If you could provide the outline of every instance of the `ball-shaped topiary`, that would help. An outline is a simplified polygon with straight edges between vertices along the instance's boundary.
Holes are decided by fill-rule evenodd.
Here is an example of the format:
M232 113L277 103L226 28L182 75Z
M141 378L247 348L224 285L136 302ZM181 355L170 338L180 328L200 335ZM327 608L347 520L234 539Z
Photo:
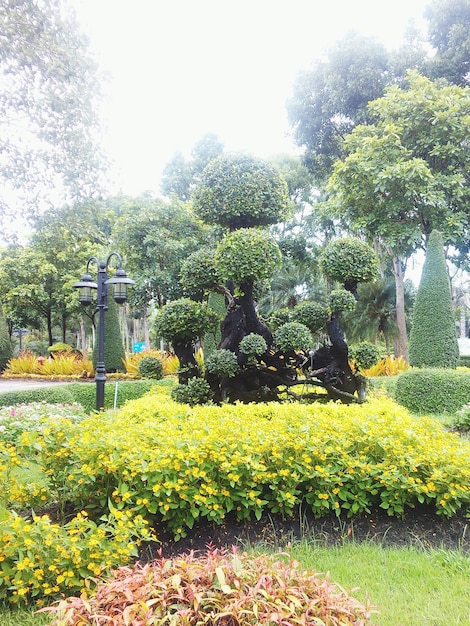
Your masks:
M311 333L308 327L298 322L288 322L280 327L275 333L274 337L276 346L278 350L285 352L304 350L308 349L312 342L312 338Z
M233 377L238 372L239 368L236 354L229 350L225 349L219 349L212 352L205 360L205 364L206 370L210 373L220 377Z
M251 359L261 355L266 352L267 348L267 344L265 340L261 335L255 333L251 333L243 338L239 344L239 348L242 353L245 354Z
M214 248L203 247L188 256L182 264L181 269L181 283L186 292L190 294L196 294L199 292L212 291L216 290L221 281L216 271L214 262L215 252Z
M367 282L376 277L378 270L378 259L374 250L365 242L355 238L350 238L346 237L331 242L326 248L321 257L320 264L323 271L332 280L345 284L358 285L356 283Z
M212 160L205 168L192 199L195 212L205 223L217 224L232 229L270 225L278 222L285 216L288 206L288 189L287 184L279 172L271 165L250 155L225 153Z
M163 369L163 365L162 361L158 358L153 356L145 356L139 361L138 366L138 371L139 375L143 378L149 378L153 379L158 380L162 379L164 375Z
M224 280L230 280L237 284L250 283L269 279L281 262L281 256L279 248L275 240L267 231L249 228L243 228L229 234L218 244L215 260L216 270Z
M171 398L176 402L183 404L188 404L192 406L200 404L206 404L210 402L211 394L210 386L204 379L197 377L193 377L185 384L178 384L173 387L171 391Z
M348 291L344 289L337 289L331 291L329 298L329 304L332 314L337 314L348 311L353 311L356 305L356 301L354 295Z
M158 337L162 337L175 344L188 345L193 341L203 336L208 330L216 325L219 319L218 315L204 303L197 302L186 298L181 298L165 305L158 313L155 322L155 332Z
M349 357L355 361L357 366L361 369L367 369L377 364L380 359L380 351L374 344L365 341L351 346L349 348Z
M291 314L292 320L305 325L311 332L315 332L323 328L328 318L328 308L323 304L317 302L303 301L293 309Z

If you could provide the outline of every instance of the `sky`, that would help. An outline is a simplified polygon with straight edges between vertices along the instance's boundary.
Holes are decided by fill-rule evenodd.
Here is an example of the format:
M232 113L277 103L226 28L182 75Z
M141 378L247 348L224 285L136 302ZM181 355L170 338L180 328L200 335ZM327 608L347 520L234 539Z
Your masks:
M103 114L106 135L104 147L114 163L110 191L133 195L149 190L158 196L163 168L178 151L189 157L192 147L207 133L215 133L228 151L245 151L263 158L286 152L299 153L289 135L286 102L292 94L294 82L301 71L307 69L332 46L350 31L374 37L389 49L399 48L410 20L425 33L424 9L431 0L396 0L392 3L381 0L232 0L69 0L76 10L82 30L90 39L91 50L108 79L104 85L105 100Z

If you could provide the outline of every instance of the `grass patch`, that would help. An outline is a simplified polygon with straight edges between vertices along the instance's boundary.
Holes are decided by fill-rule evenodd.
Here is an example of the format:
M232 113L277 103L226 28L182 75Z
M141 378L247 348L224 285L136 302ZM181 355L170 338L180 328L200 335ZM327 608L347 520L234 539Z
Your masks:
M302 541L293 545L288 552L306 568L325 574L329 571L331 579L341 585L349 592L353 589L360 588L352 594L363 603L368 595L372 604L380 610L370 621L375 626L414 626L421 625L444 626L456 626L470 623L470 557L459 551L431 550L421 550L413 547L405 548L394 548L371 544L346 543L342 546L326 547L312 542Z

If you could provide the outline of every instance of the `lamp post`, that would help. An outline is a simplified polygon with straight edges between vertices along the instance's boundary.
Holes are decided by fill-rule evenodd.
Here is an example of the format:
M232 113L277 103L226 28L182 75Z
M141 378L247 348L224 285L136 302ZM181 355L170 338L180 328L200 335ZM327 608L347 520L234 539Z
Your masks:
M99 411L104 408L104 395L106 376L106 370L104 360L104 346L105 340L104 327L105 312L107 308L108 285L114 285L113 297L116 303L121 304L127 300L127 286L135 282L128 278L126 273L122 267L122 258L117 252L112 252L105 261L101 261L94 257L89 257L86 268L86 272L82 277L73 287L79 289L79 302L85 306L93 303L93 291L97 289L97 296L95 313L98 312L98 355L95 375L96 389L96 410ZM118 268L113 277L108 279L108 268L112 257L116 257L118 261ZM98 267L97 282L94 282L89 270L90 264L94 264Z

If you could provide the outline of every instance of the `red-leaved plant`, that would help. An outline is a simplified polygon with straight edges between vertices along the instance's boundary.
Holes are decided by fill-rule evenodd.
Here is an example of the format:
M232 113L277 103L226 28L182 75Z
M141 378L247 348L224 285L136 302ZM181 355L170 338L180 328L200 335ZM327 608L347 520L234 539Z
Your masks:
M234 548L232 552L210 548L204 556L196 556L194 552L171 559L161 557L149 564L120 568L113 572L112 578L98 585L92 597L70 597L40 611L51 611L56 613L52 626L74 626L90 624L97 626L201 625L214 626L235 626L253 624L262 624L328 626L363 626L367 624L371 612L370 608L347 594L342 588L323 577L299 569L299 565L285 554L252 556L239 552Z

